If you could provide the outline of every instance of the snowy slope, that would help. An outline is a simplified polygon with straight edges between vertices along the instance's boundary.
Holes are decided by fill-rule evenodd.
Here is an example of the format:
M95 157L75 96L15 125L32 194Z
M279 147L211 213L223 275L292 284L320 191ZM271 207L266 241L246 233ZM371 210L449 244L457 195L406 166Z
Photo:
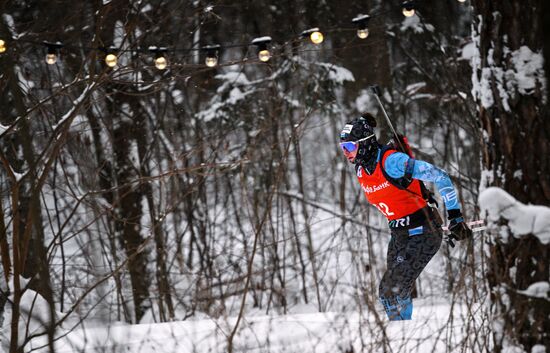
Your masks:
M373 311L342 313L311 313L277 316L261 316L247 317L242 323L234 342L234 352L349 352L352 345L355 352L451 352L464 350L462 341L472 337L471 327L479 325L475 332L480 332L483 307L476 304L469 309L465 304L451 306L450 301L424 299L415 301L415 309L414 320L401 322L387 322L379 306ZM57 353L123 352L148 353L227 352L226 338L233 326L235 318L230 319L186 321L168 323L133 325L122 325L107 327L80 329L67 333L56 342ZM34 352L47 352L45 347Z

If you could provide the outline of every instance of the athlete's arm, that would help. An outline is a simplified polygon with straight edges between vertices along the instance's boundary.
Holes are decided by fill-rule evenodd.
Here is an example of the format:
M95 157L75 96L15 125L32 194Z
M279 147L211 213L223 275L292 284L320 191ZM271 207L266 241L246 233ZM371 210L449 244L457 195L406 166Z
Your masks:
M438 168L427 162L410 158L406 153L396 152L390 155L385 159L384 168L387 174L391 177L396 179L412 173L412 178L434 183L445 204L447 210L456 209L460 209L456 191L448 174L443 170Z

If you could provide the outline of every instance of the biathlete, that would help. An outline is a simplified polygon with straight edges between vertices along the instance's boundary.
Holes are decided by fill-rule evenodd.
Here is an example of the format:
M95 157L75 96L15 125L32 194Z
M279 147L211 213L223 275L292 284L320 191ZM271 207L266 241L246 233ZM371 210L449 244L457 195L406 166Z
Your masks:
M348 161L354 164L358 180L369 203L375 206L388 220L391 236L387 252L387 269L379 285L379 298L390 320L411 320L413 308L411 294L414 282L441 246L442 239L441 219L435 209L429 205L421 181L434 183L446 207L449 223L450 239L462 240L471 238L473 232L463 220L457 193L447 173L429 163L412 158L407 154L378 143L375 134L376 121L371 114L365 113L361 117L346 123L340 135L340 145Z

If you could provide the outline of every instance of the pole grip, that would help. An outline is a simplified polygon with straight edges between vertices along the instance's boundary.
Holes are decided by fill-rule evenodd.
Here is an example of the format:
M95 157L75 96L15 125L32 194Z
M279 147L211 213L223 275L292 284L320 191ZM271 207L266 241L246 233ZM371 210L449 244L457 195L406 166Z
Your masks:
M377 96L381 95L380 94L380 90L378 85L374 84L375 85L370 85L368 88L372 94L373 94Z

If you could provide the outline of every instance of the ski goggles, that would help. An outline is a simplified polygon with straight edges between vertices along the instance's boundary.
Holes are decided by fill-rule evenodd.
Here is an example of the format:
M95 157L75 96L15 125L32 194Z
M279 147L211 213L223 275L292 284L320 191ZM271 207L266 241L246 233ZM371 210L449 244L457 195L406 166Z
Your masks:
M353 152L357 150L360 142L365 141L375 136L375 134L372 134L364 138L360 139L356 141L350 141L342 142L341 141L340 146L344 151L349 153Z

